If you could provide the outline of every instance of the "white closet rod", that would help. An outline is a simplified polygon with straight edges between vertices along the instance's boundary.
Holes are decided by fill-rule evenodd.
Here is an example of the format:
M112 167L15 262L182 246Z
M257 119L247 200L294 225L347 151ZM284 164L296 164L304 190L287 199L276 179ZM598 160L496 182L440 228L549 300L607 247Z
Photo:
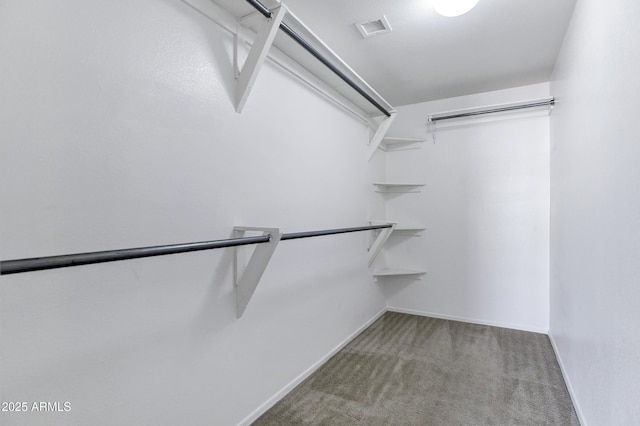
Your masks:
M461 118L487 114L517 110L529 108L548 106L552 107L555 103L554 97L544 100L525 103L513 104L500 107L492 107L485 109L462 112L450 112L431 115L427 118L429 122L434 122L451 119Z

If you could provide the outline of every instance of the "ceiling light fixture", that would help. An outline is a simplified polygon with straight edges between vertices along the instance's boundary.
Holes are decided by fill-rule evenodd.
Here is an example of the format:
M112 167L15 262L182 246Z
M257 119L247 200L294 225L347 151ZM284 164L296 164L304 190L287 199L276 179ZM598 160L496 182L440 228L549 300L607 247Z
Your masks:
M435 10L441 15L447 17L454 17L462 15L466 13L475 7L480 0L435 0L434 5Z

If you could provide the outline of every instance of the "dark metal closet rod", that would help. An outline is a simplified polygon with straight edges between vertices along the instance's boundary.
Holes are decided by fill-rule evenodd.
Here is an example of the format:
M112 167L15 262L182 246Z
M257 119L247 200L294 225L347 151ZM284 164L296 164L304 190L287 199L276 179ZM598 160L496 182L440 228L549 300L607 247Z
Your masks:
M320 236L339 234L372 230L388 228L393 226L390 224L385 224L383 225L373 225L361 227L357 227L336 229L325 230L304 232L293 233L283 234L281 237L281 241L288 240L297 239Z
M271 236L261 236L178 244L123 249L53 256L34 258L0 261L0 275L67 267L148 257L189 252L221 248L270 242Z
M326 66L335 74L384 114L389 117L392 114L382 106L347 76L330 62L326 58L299 35L283 22L281 22L280 27L283 31ZM272 18L272 12L263 4L257 0L245 0L263 15L267 18Z
M502 107L478 111L439 116L434 116L430 117L430 121L434 122L442 120L452 119L473 116L493 113L509 111L522 109L535 107L548 106L553 106L555 102L553 98L549 100L525 104Z
M260 236L168 245L93 252L34 258L0 261L0 274L3 275L26 272L108 262L156 256L238 246L265 243L271 241L271 235ZM391 227L391 224L368 226L283 234L280 240L286 240L345 233L387 228Z

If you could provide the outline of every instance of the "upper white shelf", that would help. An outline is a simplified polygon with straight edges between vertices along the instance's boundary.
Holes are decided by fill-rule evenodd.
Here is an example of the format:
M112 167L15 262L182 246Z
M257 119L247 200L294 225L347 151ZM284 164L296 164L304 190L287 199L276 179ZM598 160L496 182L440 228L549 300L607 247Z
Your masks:
M384 137L379 147L382 150L386 152L416 149L420 149L420 144L425 141L421 139L406 138L392 137Z
M282 66L289 69L311 85L322 90L327 88L366 114L374 117L384 115L379 109L349 85L333 71L305 49L289 35L280 29L275 37L269 56ZM300 20L284 2L269 0L262 0L263 5L270 10L283 5L287 10L282 22L285 26L303 39L308 45L322 56L336 69L352 81L364 92L388 112L395 112L394 108L379 94L354 70ZM236 33L238 23L247 31L258 34L267 19L248 2L239 0L183 0L231 32ZM247 43L252 44L255 36L248 36ZM311 73L308 79L306 73ZM299 67L303 70L301 75Z

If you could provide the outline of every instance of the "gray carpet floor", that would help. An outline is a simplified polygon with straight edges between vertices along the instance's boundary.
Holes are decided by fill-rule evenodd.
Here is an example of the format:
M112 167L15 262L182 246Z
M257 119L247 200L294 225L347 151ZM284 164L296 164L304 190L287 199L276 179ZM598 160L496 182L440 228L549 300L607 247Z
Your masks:
M388 312L380 318L256 421L254 425L545 425L580 425L548 337L543 334Z

